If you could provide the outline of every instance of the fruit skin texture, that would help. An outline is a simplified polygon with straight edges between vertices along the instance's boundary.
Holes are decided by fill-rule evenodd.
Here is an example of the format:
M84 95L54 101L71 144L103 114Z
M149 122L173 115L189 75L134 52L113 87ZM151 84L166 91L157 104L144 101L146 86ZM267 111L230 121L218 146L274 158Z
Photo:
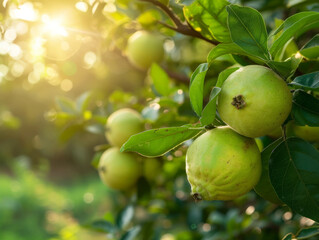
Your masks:
M98 169L99 175L103 183L109 187L116 190L125 190L129 189L133 187L140 176L142 172L142 166L139 160L135 154L126 153L122 153L117 147L112 147L104 152L101 157L99 162Z
M138 133L144 130L144 121L141 115L137 111L128 108L124 108L112 113L108 118L106 124L106 132L105 134L107 139L112 146L120 147L128 140L130 136Z
M284 81L275 73L270 69L262 66L255 65L251 65L240 68L229 76L222 85L222 89L218 99L218 109L221 119L237 132L248 137L254 138L263 136L279 127L283 123L290 113L292 104L292 96L289 89Z
M305 140L311 142L315 142L319 141L319 127L312 127L305 125L307 126L300 126L293 124L292 125L292 134Z
M146 69L150 67L153 62L160 62L163 58L164 55L163 42L160 36L144 31L137 31L129 38L126 53L129 60L133 65L141 69Z
M250 191L259 180L261 173L261 154L254 139L248 138L240 135L228 127L220 127L212 130L208 131L196 139L189 148L186 155L186 167L187 177L192 189L192 194L195 200L232 200Z

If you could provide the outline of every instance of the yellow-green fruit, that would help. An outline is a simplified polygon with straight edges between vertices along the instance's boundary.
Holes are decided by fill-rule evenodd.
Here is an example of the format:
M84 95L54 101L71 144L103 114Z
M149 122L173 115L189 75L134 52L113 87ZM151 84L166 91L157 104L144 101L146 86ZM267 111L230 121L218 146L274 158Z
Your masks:
M222 89L218 99L218 109L221 119L237 132L245 136L254 138L266 135L280 126L288 116L291 110L292 102L292 96L289 89L284 81L275 73L271 69L257 65L250 65L241 68L231 74L225 81L222 86Z
M162 161L158 158L144 158L143 167L143 174L146 179L151 182L154 181L158 178L162 171Z
M189 148L186 155L186 169L188 181L191 185L193 197L198 200L231 200L243 195L251 190L258 181L261 174L261 154L254 139L245 137L237 133L228 127L221 127L208 131L196 139Z
M106 124L106 131L105 135L110 144L113 146L121 147L129 138L131 136L140 132L144 131L144 121L141 115L136 111L128 108L124 108L117 111L111 114L108 118Z
M101 179L104 184L113 189L120 190L125 190L129 189L134 186L136 182L140 176L142 172L142 166L135 154L126 153L122 153L116 146L105 151L102 155L99 162L98 169L99 174Z
M159 62L162 60L164 53L163 45L163 41L161 37L155 34L150 33L145 31L137 31L129 38L127 47L126 52L128 58L131 63L137 67L142 69L146 69L150 67L153 62Z
M271 137L269 138L277 139L281 137L282 135L282 130L280 125L279 127L278 127L272 131L267 134L267 136Z
M319 141L319 127L301 126L297 126L299 125L292 124L292 134L305 140L310 142L314 142Z

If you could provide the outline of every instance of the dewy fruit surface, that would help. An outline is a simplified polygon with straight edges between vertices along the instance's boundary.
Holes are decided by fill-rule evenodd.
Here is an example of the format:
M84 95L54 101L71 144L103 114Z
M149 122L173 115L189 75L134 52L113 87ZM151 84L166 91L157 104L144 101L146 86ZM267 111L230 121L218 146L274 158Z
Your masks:
M130 62L137 67L142 69L146 69L150 67L153 62L159 62L162 60L164 53L163 42L160 36L144 31L138 31L131 36L128 41L127 50L126 48L126 53Z
M239 69L230 75L223 84L221 92L218 99L218 110L222 120L239 133L245 136L253 138L263 136L279 127L283 123L290 113L292 104L292 96L289 89L284 81L275 73L270 69L262 66L250 65Z
M125 153L120 152L116 146L107 150L102 154L98 167L98 171L101 179L104 184L113 189L120 190L125 190L133 187L140 176L142 172L142 166L135 154Z
M130 136L138 133L144 131L144 121L141 115L136 111L128 108L124 108L117 111L111 114L107 120L106 127L106 132L105 134L107 139L112 146L120 147L128 140Z
M186 167L187 177L192 189L192 194L196 200L231 200L243 195L251 190L258 181L261 174L261 157L260 152L254 139L248 138L240 135L228 127L220 127L212 130L208 131L196 139L189 148L186 155Z

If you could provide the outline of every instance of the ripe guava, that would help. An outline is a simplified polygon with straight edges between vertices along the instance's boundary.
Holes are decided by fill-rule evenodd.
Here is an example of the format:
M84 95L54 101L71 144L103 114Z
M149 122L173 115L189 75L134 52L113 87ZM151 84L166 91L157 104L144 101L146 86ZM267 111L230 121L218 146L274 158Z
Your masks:
M128 140L130 136L138 133L144 130L144 121L141 115L137 111L128 108L124 108L112 113L108 118L106 124L106 130L105 134L107 139L112 146L120 147Z
M144 158L143 161L143 176L150 182L156 181L160 175L162 171L162 161L158 158Z
M270 69L259 65L250 65L241 68L231 74L225 81L222 86L222 89L218 98L218 111L222 120L237 132L245 136L253 138L264 136L273 131L283 123L290 113L292 104L292 96L289 89L283 79Z
M191 145L188 150L186 156L186 169L188 181L191 184L192 194L195 200L231 200L243 195L251 190L258 181L261 174L261 155L255 140L250 138L245 137L237 133L228 127L219 127L206 132L198 137Z
M291 128L292 134L305 140L311 142L315 142L319 141L319 127L312 127L305 125L307 126L299 126L295 124L292 124Z
M153 62L160 62L163 58L164 54L163 41L161 37L155 34L149 32L143 31L137 31L129 38L126 51L127 56L130 62L135 66L141 69L146 69L150 67Z
M113 189L118 190L125 190L129 189L134 186L136 182L141 175L142 171L142 166L137 156L137 155L129 153L123 153L116 147L112 147L104 152L101 157L99 162L98 169L99 174L101 179L104 184Z

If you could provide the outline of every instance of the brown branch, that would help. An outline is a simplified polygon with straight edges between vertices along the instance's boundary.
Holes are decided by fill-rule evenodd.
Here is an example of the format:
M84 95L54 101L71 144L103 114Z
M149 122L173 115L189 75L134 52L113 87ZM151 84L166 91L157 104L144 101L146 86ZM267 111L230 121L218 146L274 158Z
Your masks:
M159 23L168 28L185 35L195 37L216 45L220 43L219 42L214 40L209 39L205 37L195 30L188 24L183 23L179 18L169 7L162 3L157 0L141 0L139 1L151 3L159 8L164 12L165 12L168 17L172 20L175 25L175 27L172 26L161 21L158 21Z

